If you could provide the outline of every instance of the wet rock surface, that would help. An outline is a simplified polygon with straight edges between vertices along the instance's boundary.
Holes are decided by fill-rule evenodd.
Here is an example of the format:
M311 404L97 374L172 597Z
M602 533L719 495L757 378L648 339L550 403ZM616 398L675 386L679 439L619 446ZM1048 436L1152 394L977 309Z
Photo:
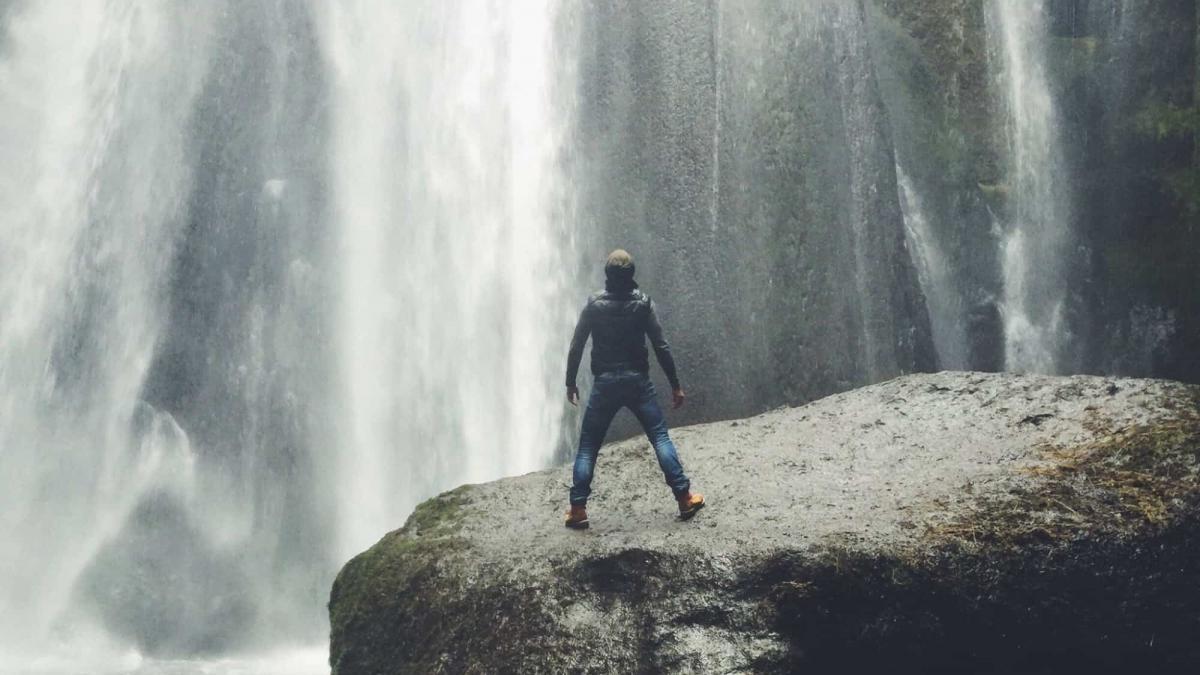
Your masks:
M581 533L562 528L569 466L457 489L422 504L405 525L347 564L331 591L331 663L336 673L469 672L771 672L883 667L904 672L1020 672L1123 671L1133 668L1191 671L1200 660L1200 563L1196 562L1197 498L1200 481L1200 388L1165 381L966 373L909 376L791 408L781 408L746 419L682 427L671 432L695 487L710 504L691 522L680 522L645 437L608 444L601 452L590 510L591 529Z

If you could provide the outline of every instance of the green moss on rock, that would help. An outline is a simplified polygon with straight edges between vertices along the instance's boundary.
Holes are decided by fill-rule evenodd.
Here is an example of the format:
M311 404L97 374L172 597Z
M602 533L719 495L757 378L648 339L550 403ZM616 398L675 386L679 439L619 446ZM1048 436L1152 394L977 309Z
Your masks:
M935 80L933 89L940 93L945 114L939 125L954 138L952 154L965 157L968 162L967 176L983 182L996 181L1001 174L997 141L994 131L994 101L989 83L986 33L983 0L875 0L876 5L896 21L917 43L926 69Z
M1186 598L1200 574L1191 551L1200 509L1200 403L1193 395L1170 403L1171 417L1114 429L1102 419L1093 419L1094 441L1043 446L1047 463L1030 470L1037 480L1002 497L989 498L947 525L926 530L918 540L878 552L838 543L801 554L787 552L761 566L758 584L774 612L773 628L789 638L811 668L870 671L919 662L928 671L967 672L977 663L1009 663L1018 672L1127 672L1134 666L1181 673L1182 653L1194 653ZM938 636L942 649L929 653L929 636ZM1170 568L1170 575L1151 571Z
M464 485L450 491L443 493L420 504L409 517L401 531L421 535L454 533L458 531L467 515L464 505L469 501L468 495L474 487L470 485Z
M1165 527L1195 512L1200 469L1200 404L1194 402L1180 409L1169 419L1120 428L1110 428L1103 418L1091 422L1097 439L1090 442L1043 446L1047 462L1030 470L1039 481L1031 487L1011 491L1007 496L985 500L981 508L966 517L937 529L933 534L958 538L977 543L1015 547L1038 541L1047 543L1071 539L1085 529L1093 536L1098 529L1113 537L1128 537Z
M403 652L406 647L405 636L421 634L412 625L421 619L406 609L406 602L426 591L447 565L469 549L467 542L457 535L468 513L466 506L472 486L460 487L427 500L417 507L401 529L389 533L371 548L355 557L344 566L334 582L329 603L331 631L331 666L334 672L357 672L353 665L361 661L363 655L352 648L339 649L348 634L356 635L355 644L389 645Z

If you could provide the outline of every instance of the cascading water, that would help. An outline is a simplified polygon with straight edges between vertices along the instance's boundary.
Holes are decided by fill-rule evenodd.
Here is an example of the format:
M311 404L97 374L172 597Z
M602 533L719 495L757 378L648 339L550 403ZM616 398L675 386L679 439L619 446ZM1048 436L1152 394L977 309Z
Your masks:
M993 64L1006 112L1005 127L1008 168L1007 201L1000 258L1003 278L1003 311L1007 370L1055 373L1069 341L1066 334L1067 266L1071 238L1070 187L1059 138L1060 118L1051 90L1045 63L1047 46L1047 8L1041 0L1016 2L993 0L987 8L988 33L995 55Z
M114 6L37 3L9 17L0 64L0 138L6 154L0 183L0 421L3 485L0 489L0 631L5 644L22 645L45 634L70 602L73 583L101 544L116 531L141 496L152 489L187 493L194 459L186 435L168 414L139 401L139 389L150 365L165 314L164 281L168 278L173 246L181 227L189 173L182 141L192 102L202 81L210 11L173 8L155 1Z
M442 489L542 467L562 444L561 366L580 292L568 262L575 259L569 199L557 169L570 115L570 59L556 57L564 15L552 2L313 3L310 7L265 1L200 9L155 2L77 7L40 3L6 10L0 62L0 138L9 158L0 177L0 442L4 480L0 490L0 670L173 670L166 661L145 662L122 643L162 656L258 649L264 645L324 639L322 603L337 565L402 523L414 504ZM320 649L236 667L281 672L320 668Z
M896 171L900 205L904 220L907 245L919 278L920 285L924 292L932 326L932 334L941 366L950 369L963 369L968 361L961 326L962 308L949 265L932 229L921 196L899 158L896 163Z
M561 346L569 339L574 303L565 293L571 278L559 260L570 259L570 229L561 217L562 193L556 182L555 166L569 108L551 106L560 63L553 60L555 13L550 2L420 2L389 5L335 4L321 21L322 42L331 66L335 102L332 145L335 217L341 241L342 282L338 333L344 455L339 470L341 554L362 550L433 489L536 468L547 462L560 437L558 400L548 398L560 376Z

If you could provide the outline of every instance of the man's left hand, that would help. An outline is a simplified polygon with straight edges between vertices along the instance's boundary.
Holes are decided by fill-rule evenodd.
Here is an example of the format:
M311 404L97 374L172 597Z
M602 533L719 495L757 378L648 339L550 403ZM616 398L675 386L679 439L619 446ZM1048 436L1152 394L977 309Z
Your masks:
M567 399L570 404L574 406L578 406L579 395L579 391L577 387L573 386L567 388Z
M672 405L672 409L678 409L685 403L686 396L682 388L675 388L672 392L672 397L673 401Z

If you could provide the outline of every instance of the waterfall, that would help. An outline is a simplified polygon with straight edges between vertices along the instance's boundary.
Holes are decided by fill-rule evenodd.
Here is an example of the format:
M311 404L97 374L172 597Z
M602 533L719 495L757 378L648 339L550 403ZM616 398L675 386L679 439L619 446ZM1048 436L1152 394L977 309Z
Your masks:
M0 571L0 671L38 662L51 671L127 669L147 656L224 652L324 639L323 603L338 565L402 523L416 503L452 486L542 468L563 446L562 365L579 298L570 194L562 177L562 147L573 111L570 13L544 1L282 3L264 0L189 8L177 3L36 3L4 10L0 57L0 138L8 158L0 172Z
M477 1L459 3L335 4L320 22L322 46L330 64L334 106L331 170L342 273L336 336L339 358L340 451L338 483L342 555L348 555L371 543L432 491L540 467L551 457L560 435L559 390L561 348L568 340L575 299L565 297L570 277L560 260L570 260L569 224L562 219L562 189L555 170L569 107L550 105L561 63L555 59L553 2Z
M182 141L190 108L204 74L210 10L177 8L150 1L115 5L40 3L9 11L0 63L0 140L6 159L0 172L0 441L3 482L0 494L0 603L5 609L0 625L4 642L15 645L44 635L68 603L74 582L98 547L119 528L141 495L152 489L187 492L194 458L185 433L166 412L155 410L138 399L165 317L164 292L189 174Z
M963 333L962 304L954 284L953 271L932 228L921 196L899 158L896 159L896 171L900 205L903 216L907 246L912 258L930 315L932 334L939 361L945 369L964 369L968 361Z
M722 116L723 65L721 56L723 35L722 24L723 10L721 0L716 0L712 7L713 72L712 143L711 159L712 171L709 207L710 227L714 232L719 228L720 212L720 203L721 169L720 160Z
M1040 0L1016 2L992 0L987 15L989 37L995 53L993 66L1005 108L1005 136L1007 156L1007 197L1000 256L1003 280L1002 311L1004 319L1006 370L1055 373L1070 340L1066 332L1067 267L1071 235L1070 181L1067 175L1058 130L1062 122L1051 90L1046 64L1048 42L1046 5Z

